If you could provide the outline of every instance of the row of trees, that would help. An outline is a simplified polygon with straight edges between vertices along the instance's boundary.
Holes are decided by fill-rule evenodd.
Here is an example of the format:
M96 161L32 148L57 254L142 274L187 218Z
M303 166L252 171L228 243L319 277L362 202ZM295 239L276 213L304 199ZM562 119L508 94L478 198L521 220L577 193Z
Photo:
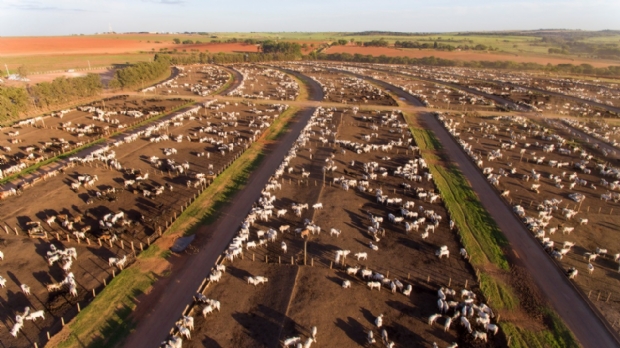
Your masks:
M432 43L428 42L424 43L421 43L417 41L397 41L394 43L394 47L401 48L427 49L434 49L439 50L452 51L457 49L466 50L478 50L482 51L491 50L497 50L491 46L487 46L482 44L474 45L459 45L455 46L448 44L441 43L436 41Z
M366 47L370 46L375 47L387 47L389 44L390 43L386 40L382 38L381 39L377 39L365 42L363 42L363 46L367 46Z
M536 63L519 63L511 61L463 61L438 58L433 56L420 58L398 57L377 56L357 54L353 55L346 53L332 53L330 54L321 53L317 54L311 54L305 59L369 63L396 64L414 65L437 66L465 67L474 68L502 69L521 70L539 70L557 73L583 74L590 75L616 77L620 77L620 66L611 66L598 68L588 64L573 65L573 64L544 65Z
M175 65L199 64L223 64L242 63L246 62L251 63L255 63L273 61L284 61L299 60L300 56L294 54L272 53L211 53L205 52L185 54L175 54L170 52L167 56L171 63Z
M99 75L95 74L87 74L87 76L72 78L59 77L50 82L44 82L28 87L28 91L36 106L41 108L45 107L47 108L73 101L73 100L95 96L101 92L102 86Z
M116 71L115 75L109 83L109 88L122 88L122 89L140 86L153 80L161 76L165 73L169 71L171 63L169 56L162 54L156 54L153 62L141 62Z
M262 42L261 47L263 53L276 53L288 55L302 56L300 44L293 42L276 42L271 40L267 40Z
M176 44L200 44L203 42L199 40L194 41L190 39L188 39L181 41L182 40L178 38L174 38L173 41Z
M27 112L34 107L43 108L53 108L83 98L93 97L99 94L102 90L102 86L99 75L95 74L89 74L82 77L71 78L59 77L50 82L45 82L39 83L33 86L21 87L0 87L0 122L3 123L17 118L22 114Z
M27 92L24 88L16 87L0 87L0 123L3 123L9 120L17 118L22 113L26 111L29 105L29 96Z

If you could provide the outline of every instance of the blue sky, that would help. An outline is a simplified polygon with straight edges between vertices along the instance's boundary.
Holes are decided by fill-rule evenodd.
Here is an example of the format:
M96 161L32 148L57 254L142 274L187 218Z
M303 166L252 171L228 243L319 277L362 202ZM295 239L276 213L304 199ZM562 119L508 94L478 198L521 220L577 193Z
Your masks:
M14 0L0 0L0 36L51 35L86 34L107 31L109 24L116 32L139 31L203 31L210 32L243 31L350 31L376 30L416 32L435 32L556 28L592 30L620 29L620 0L536 0L520 1L498 0L373 0L218 0Z

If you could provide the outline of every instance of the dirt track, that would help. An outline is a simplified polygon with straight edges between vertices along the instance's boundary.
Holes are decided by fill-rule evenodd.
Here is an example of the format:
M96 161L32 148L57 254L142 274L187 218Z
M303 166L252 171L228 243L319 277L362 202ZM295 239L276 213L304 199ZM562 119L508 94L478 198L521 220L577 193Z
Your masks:
M157 347L167 336L170 328L173 327L178 315L182 312L186 304L190 303L193 295L208 272L210 266L215 264L218 257L227 246L237 230L243 216L247 215L255 201L260 197L262 189L269 180L275 169L280 163L310 118L316 108L305 108L296 115L288 131L283 137L270 151L263 162L249 178L245 189L237 193L231 200L232 204L225 208L216 223L198 232L199 237L195 246L201 251L197 254L185 257L177 262L183 264L174 266L181 270L163 282L156 283L153 287L168 287L162 291L151 291L159 298L145 301L153 306L149 309L139 308L135 311L143 311L147 313L141 319L136 329L123 344L127 347ZM310 85L310 100L323 100L321 89L314 85Z

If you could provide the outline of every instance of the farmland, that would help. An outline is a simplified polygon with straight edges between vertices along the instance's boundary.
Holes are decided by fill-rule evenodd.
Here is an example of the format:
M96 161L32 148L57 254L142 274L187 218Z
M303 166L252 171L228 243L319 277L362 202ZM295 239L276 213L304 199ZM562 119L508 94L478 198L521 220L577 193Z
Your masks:
M135 90L105 91L105 98L43 116L20 120L0 132L0 168L4 176L0 203L2 328L0 340L14 346L53 345L119 345L141 341L150 346L165 340L185 346L278 346L290 341L329 346L364 346L382 341L385 346L493 347L506 346L567 346L615 340L620 319L619 296L616 291L620 246L614 237L620 205L617 162L619 81L501 70L411 65L404 66L302 60L269 63L183 64L171 79ZM24 40L24 47L10 42L12 69L29 53L29 65L44 64L34 53L52 56L44 70L89 57L109 56L111 64L153 57L136 51L160 50L258 51L257 45L229 42L173 45L172 38L197 40L198 35L94 35L70 39L67 60L54 51L55 43L36 52L36 40ZM556 63L580 61L543 54L540 46L518 52L507 46L524 45L537 37L506 36L497 53L431 51L448 59L479 60L504 59ZM521 239L537 243L526 251L535 254L559 282L553 285L577 305L560 309L540 274L520 258L524 249L513 240L498 210L517 220ZM215 34L221 42L233 37L289 40L318 46L335 38L370 40L375 36L290 33ZM449 34L439 41L493 43L485 35L465 37ZM326 50L369 50L380 55L393 48L359 47L349 44ZM170 252L171 244L183 245L181 237L194 238L184 251ZM120 310L105 310L98 296L115 304ZM584 57L582 61L599 67L609 62ZM176 292L170 305L164 303L174 282ZM94 312L103 312L95 325L87 326ZM489 209L488 195L504 201ZM159 321L146 329L141 323L155 316ZM397 50L427 56L431 50ZM475 172L462 165L462 158L476 165ZM415 37L418 41L438 40L431 35ZM492 186L490 191L480 190L479 180ZM575 326L575 317L584 318L583 329Z
M179 112L170 118L154 122L145 129L118 137L113 145L101 147L83 157L76 156L69 165L35 186L1 201L3 227L13 233L5 236L2 251L7 257L3 263L12 269L9 276L13 283L7 285L7 292L17 293L21 284L28 284L32 298L11 297L11 311L18 311L27 305L37 310L43 308L51 315L42 323L22 329L21 342L42 342L47 332L59 330L60 318L73 317L76 303L80 303L99 290L114 271L121 271L123 264L111 269L110 257L115 257L125 264L131 263L136 250L147 247L177 215L177 209L201 191L261 133L278 114L287 108L283 105L263 105L216 103L210 102L199 115L196 110ZM106 118L121 119L127 116L117 111L133 104L144 105L144 112L164 107L148 100L116 99L105 101ZM52 244L59 250L76 249L76 260L49 261ZM43 128L29 128L16 137L25 143L39 132L68 139L69 134L50 134ZM80 117L87 119L88 112L72 111L63 115L62 122L77 122ZM66 293L69 269L77 296ZM59 289L50 290L45 287L51 284ZM120 121L107 123L119 126L124 123ZM171 105L169 100L163 100L164 104ZM70 267L74 261L80 266ZM92 108L103 108L101 103ZM55 123L46 125L55 129Z

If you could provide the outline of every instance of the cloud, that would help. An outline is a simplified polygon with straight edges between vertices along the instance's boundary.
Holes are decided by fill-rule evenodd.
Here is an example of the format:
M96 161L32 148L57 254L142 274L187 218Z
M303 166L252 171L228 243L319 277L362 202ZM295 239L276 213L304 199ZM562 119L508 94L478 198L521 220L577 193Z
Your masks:
M170 5L181 5L187 2L185 1L187 0L143 0L143 2L147 2L152 3Z
M4 4L0 2L0 7L8 9L20 10L25 11L53 11L76 12L87 12L87 10L80 8L71 8L52 6L42 3L38 1L29 1L28 0L24 1L10 2Z

